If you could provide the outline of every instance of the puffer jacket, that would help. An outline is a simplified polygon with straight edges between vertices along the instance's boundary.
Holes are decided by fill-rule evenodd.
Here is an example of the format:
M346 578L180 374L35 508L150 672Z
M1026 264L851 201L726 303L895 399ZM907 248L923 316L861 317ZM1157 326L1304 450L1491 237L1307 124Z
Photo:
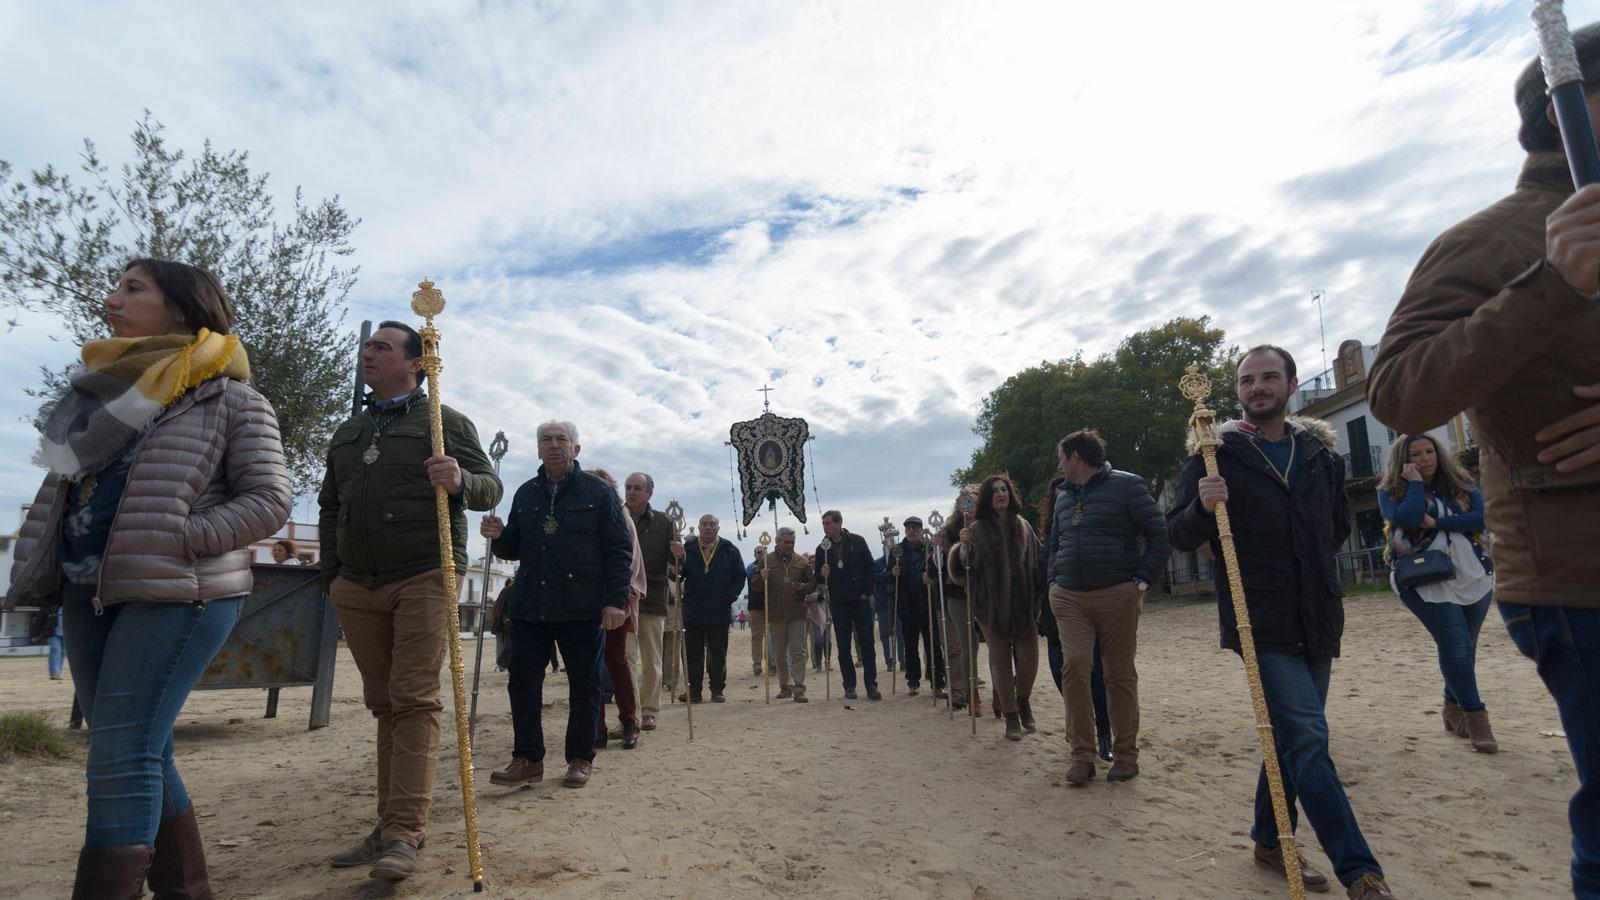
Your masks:
M110 529L95 602L97 608L128 601L191 603L247 594L252 588L250 543L274 534L288 518L293 498L274 410L262 395L243 382L217 377L188 392L160 415L144 437L129 469L128 482ZM53 473L45 478L19 535L5 608L23 603L56 606L61 591L60 542L68 481Z
M1290 416L1287 426L1296 443L1292 489L1280 478L1237 422L1227 422L1218 429L1223 443L1217 449L1217 466L1228 487L1227 507L1256 648L1260 650L1337 657L1340 653L1344 617L1342 586L1335 555L1350 533L1343 460L1335 451L1338 435L1325 421ZM1187 551L1209 544L1215 560L1223 559L1215 515L1206 513L1198 498L1198 482L1205 472L1202 456L1195 454L1186 461L1179 480L1178 497L1166 517L1174 547ZM1216 587L1221 646L1238 652L1240 644L1229 582L1218 565Z
M1107 462L1083 486L1063 481L1054 511L1054 522L1040 555L1047 561L1049 582L1071 591L1096 590L1127 582L1140 581L1155 585L1171 551L1165 521L1144 480L1135 474L1115 469Z
M1563 155L1530 154L1513 193L1441 234L1420 259L1380 341L1366 387L1373 415L1386 425L1406 434L1422 434L1465 410L1480 448L1480 477L1497 568L1496 599L1517 604L1600 609L1600 555L1594 551L1600 539L1600 463L1562 473L1537 458L1546 446L1533 438L1542 429L1595 403L1572 393L1575 386L1600 383L1600 355L1592 351L1600 337L1600 305L1570 287L1545 262L1545 220L1574 190Z

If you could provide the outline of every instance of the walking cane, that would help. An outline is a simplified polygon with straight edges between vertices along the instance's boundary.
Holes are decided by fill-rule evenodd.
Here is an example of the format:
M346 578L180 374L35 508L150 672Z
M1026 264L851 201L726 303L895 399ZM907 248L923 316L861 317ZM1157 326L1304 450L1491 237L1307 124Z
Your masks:
M764 612L764 645L761 662L763 674L763 686L766 706L771 704L770 680L771 668L767 663L767 656L771 651L771 617L772 609L769 590L769 565L770 551L763 554L762 573ZM758 544L764 549L768 548L772 541L771 535L765 531L758 537ZM774 500L774 519L776 524L776 513Z
M948 645L950 634L948 628L944 582L944 552L941 544L930 540L933 544L933 558L938 586L939 600L938 604L940 632L946 637L946 660L947 688L946 692L947 718L953 721L953 675L948 664L951 649ZM945 519L936 509L931 511L927 522L935 534L940 534ZM961 651L965 654L964 646Z
M473 771L471 735L468 720L457 603L457 583L448 492L444 485L435 485L436 514L439 537L440 570L445 596L455 724L458 742L458 764L464 811L470 874L475 892L484 891L483 870L479 840ZM439 352L439 335L432 318L442 312L445 305L443 297L430 280L424 279L412 295L412 311L425 319L424 327L419 330L422 346L422 364L426 374L432 448L433 456L445 455L439 380L442 364Z
M1225 571L1232 599L1242 657L1244 662L1256 726L1282 851L1282 856L1292 899L1305 900L1305 890L1298 852L1288 813L1280 767L1259 669L1253 635L1226 502L1218 502L1214 511ZM1222 443L1215 427L1215 412L1205 404L1213 388L1209 378L1192 363L1179 383L1184 397L1195 402L1189 425L1196 448L1201 455L1207 476L1219 475L1215 449Z
M483 569L482 595L483 607L480 611L475 631L476 649L469 719L469 740L475 745L476 710L478 701L483 647L484 620L489 609L489 589L492 554L486 541ZM494 464L495 477L499 479L501 462L508 449L508 441L503 431L498 430L487 451ZM495 509L491 509L490 515L495 515Z

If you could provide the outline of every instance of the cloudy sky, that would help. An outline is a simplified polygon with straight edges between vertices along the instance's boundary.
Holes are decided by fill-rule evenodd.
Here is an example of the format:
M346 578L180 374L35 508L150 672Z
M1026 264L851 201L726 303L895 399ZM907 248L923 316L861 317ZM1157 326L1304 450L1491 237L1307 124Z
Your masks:
M172 146L243 148L280 194L337 195L362 223L354 236L361 273L347 322L397 316L424 274L445 291L445 397L488 434L509 433L508 484L533 475L535 424L554 417L579 422L586 464L654 473L658 498L731 519L727 426L761 412L760 386L771 384L773 410L811 422L817 492L858 530L950 503L949 475L976 446L970 423L981 398L1011 373L1045 359L1110 350L1122 336L1179 315L1210 314L1235 343L1281 342L1313 372L1322 358L1312 291L1325 289L1327 339L1375 341L1415 259L1434 234L1510 190L1520 162L1510 84L1534 50L1525 0L1170 3L675 2L152 4L0 1L11 76L0 89L0 156L20 170L73 163L86 136L113 165L128 153L127 134L146 107L165 125ZM0 341L0 530L38 484L22 388L71 355L45 320L25 315ZM1600 2L1568 3L1575 24L1597 18Z

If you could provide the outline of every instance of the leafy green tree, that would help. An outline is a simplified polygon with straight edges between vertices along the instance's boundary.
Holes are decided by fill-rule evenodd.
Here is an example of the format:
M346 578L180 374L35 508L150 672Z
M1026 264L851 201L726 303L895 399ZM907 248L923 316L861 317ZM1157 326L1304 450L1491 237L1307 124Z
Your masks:
M1211 404L1227 417L1239 414L1232 386L1234 347L1224 345L1224 331L1210 327L1210 317L1181 317L1125 338L1115 351L1086 363L1081 354L1055 362L1047 361L1011 376L983 400L973 431L983 440L968 466L954 473L952 484L972 483L995 471L1009 471L1030 507L1038 503L1058 465L1056 446L1063 436L1081 428L1095 428L1108 443L1108 457L1116 467L1144 476L1157 497L1186 458L1187 420L1193 405L1178 392L1178 382L1190 363L1199 363L1216 385Z
M0 305L55 314L75 344L108 336L101 303L129 259L144 256L173 259L210 269L222 280L236 309L235 329L249 353L255 384L277 410L289 466L301 491L319 480L326 439L348 409L351 337L341 328L346 300L359 270L340 261L355 252L349 238L358 224L335 197L308 205L297 187L283 221L265 175L251 172L247 152L216 150L208 140L193 159L165 144L162 125L147 111L132 132L134 158L114 176L87 139L79 165L82 184L52 165L13 180L11 164L0 159ZM45 371L43 386L29 390L36 396L54 394L62 385L66 368Z

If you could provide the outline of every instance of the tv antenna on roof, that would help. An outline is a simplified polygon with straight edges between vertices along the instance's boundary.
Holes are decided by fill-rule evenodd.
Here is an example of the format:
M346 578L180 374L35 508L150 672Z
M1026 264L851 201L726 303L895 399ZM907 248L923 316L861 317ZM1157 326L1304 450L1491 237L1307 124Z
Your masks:
M1312 292L1311 302L1318 307L1322 360L1324 367L1322 371L1326 373L1329 367L1326 351L1326 338L1325 327L1323 323L1323 309L1326 295L1324 290L1317 289Z

